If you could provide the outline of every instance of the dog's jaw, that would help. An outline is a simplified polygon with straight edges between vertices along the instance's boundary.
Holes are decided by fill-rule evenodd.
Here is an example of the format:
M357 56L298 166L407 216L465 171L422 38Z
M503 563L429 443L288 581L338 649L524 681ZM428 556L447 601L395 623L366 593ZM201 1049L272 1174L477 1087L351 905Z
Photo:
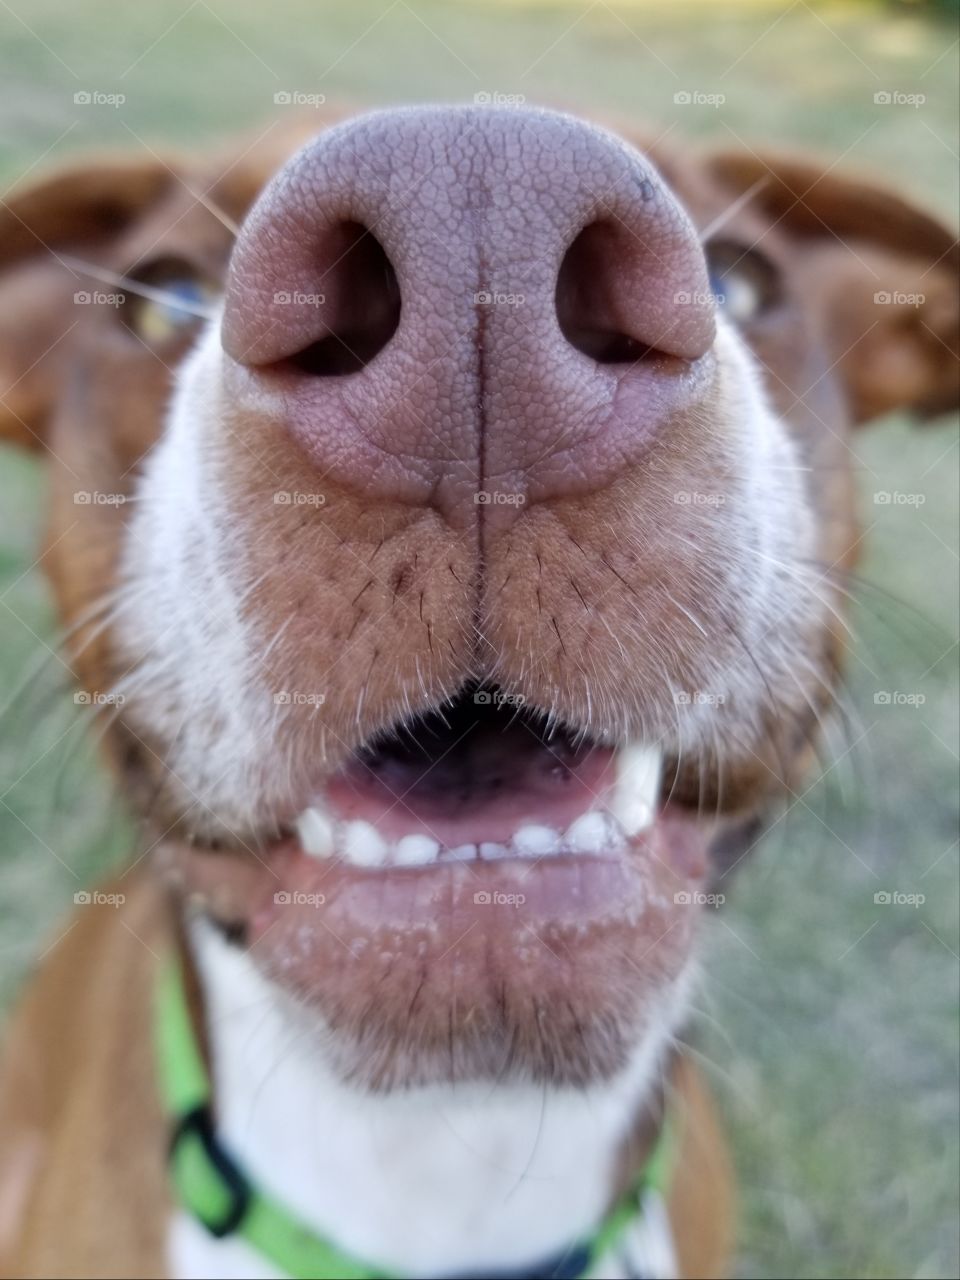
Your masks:
M378 1097L342 1084L328 1068L322 1031L239 950L230 946L201 918L190 928L191 949L204 989L221 1138L259 1188L270 1193L317 1232L362 1259L400 1275L448 1275L504 1271L549 1257L590 1234L609 1206L624 1142L651 1087L660 1081L673 1035L683 1019L694 974L689 967L672 991L664 992L649 1033L619 1077L591 1090L546 1090L534 1084L440 1086ZM170 1259L174 1275L195 1280L228 1274L259 1279L274 1274L264 1260L237 1240L215 1241L191 1218L178 1212L170 1228ZM602 1274L616 1277L618 1260L607 1259ZM657 1241L661 1255L672 1248L668 1232Z
M322 633L315 642L289 644L286 618L268 613L257 556L283 560L286 549L267 520L289 506L252 507L239 467L253 476L261 500L282 482L272 474L284 465L281 443L267 456L243 448L238 464L221 375L224 357L212 324L182 371L166 432L146 466L125 556L125 593L117 621L120 653L133 670L122 686L125 722L167 766L164 791L181 835L211 836L238 847L262 882L254 898L231 891L226 862L171 852L186 889L201 893L225 922L261 919L264 893L293 889L324 892L315 875L296 872L288 885L281 856L258 853L297 817L349 756L348 746L412 709L442 698L484 663L484 670L535 700L542 680L505 638L493 657L461 638L457 664L454 620L437 658L440 616L427 652L401 653L408 614L386 619L398 628L397 659L419 674L415 688L405 676L383 687L376 707L355 688L356 712L348 719L335 707L315 716L277 702L277 663L285 675L279 688L310 689L311 672L331 666ZM796 675L820 623L821 601L805 587L813 527L792 442L766 403L746 347L722 321L716 347L719 374L712 421L701 424L705 441L721 450L731 497L714 524L696 522L678 534L673 552L679 582L664 582L672 563L659 563L646 588L650 610L667 609L685 634L676 643L676 675L662 675L664 642L614 614L603 621L614 643L586 701L559 676L549 677L561 719L595 729L612 746L638 737L695 764L720 744L728 756L754 761L766 718L808 715L809 695ZM546 983L546 1006L564 1012L548 1037L512 1021L541 1007L535 976L526 985L491 969L471 1030L498 1024L501 1032L457 1057L446 1046L453 1025L415 972L407 984L362 964L337 978L344 965L307 945L308 936L349 949L363 929L343 940L341 916L331 931L309 910L283 930L266 926L266 944L254 951L268 971L308 998L337 1032L344 1076L381 1086L512 1073L568 1083L615 1074L647 1032L646 1002L669 991L693 943L696 911L688 907L692 893L705 887L703 858L677 860L676 846L655 840L629 874L649 878L637 904L632 946L584 953L584 969L604 973L607 993L560 999L571 978ZM471 928L466 919L432 953L448 956L448 967L482 965L500 946ZM693 456L687 485L709 485L710 458ZM706 626L679 598L694 585L702 591ZM550 919L539 916L533 934L548 956ZM560 945L576 976L574 934L560 933ZM324 511L323 526L353 509L346 498ZM546 542L541 558L567 555L572 542ZM583 1049L564 1063L557 1047L564 1037ZM386 962L397 944L373 937ZM348 549L343 553L352 570L367 556ZM318 584L329 567L320 557L311 573ZM486 646L501 624L494 618L484 629ZM464 554L451 531L450 562ZM420 926L434 920L420 896ZM665 865L673 881L654 885ZM295 543L300 513L287 532ZM406 1056L419 1042L421 1062ZM652 911L659 895L669 910Z

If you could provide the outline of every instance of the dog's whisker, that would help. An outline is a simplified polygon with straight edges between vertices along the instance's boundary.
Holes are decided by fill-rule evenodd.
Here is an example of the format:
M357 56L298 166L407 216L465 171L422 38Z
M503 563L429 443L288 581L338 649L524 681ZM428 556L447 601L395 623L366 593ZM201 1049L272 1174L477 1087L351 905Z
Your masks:
M240 225L216 202L205 192L199 192L188 187L193 198L212 214L231 235L235 240L240 234Z
M701 243L706 243L739 214L770 182L770 175L763 175L754 182L721 213L717 216L700 231L699 236Z
M55 256L56 260L81 274L173 309L207 320L211 319L218 314L217 308L190 300L172 291L140 281L102 266L84 261L70 254L58 252Z

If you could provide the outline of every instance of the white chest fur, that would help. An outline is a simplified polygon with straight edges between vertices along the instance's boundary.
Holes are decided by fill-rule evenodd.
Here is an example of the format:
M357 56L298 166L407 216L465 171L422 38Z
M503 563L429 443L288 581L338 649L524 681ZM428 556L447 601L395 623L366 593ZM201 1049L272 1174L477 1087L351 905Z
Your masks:
M341 1248L400 1275L437 1276L530 1264L592 1231L607 1206L617 1148L656 1069L673 1020L664 1016L661 1034L649 1037L629 1071L616 1081L592 1090L548 1090L533 1086L478 1085L428 1088L377 1098L342 1085L326 1067L322 1035L261 976L250 959L204 924L195 925L192 938L206 998L219 1127L224 1143L256 1183ZM178 1212L170 1227L170 1261L173 1274L181 1279L277 1277L265 1259L235 1238L215 1241L197 1222Z

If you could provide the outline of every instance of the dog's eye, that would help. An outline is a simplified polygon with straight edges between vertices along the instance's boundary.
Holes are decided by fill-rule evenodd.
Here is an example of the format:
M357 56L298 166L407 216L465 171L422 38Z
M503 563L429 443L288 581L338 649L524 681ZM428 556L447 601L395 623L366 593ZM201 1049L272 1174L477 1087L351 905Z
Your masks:
M122 319L142 340L152 346L167 346L192 334L205 316L209 314L218 295L217 288L189 263L175 259L161 259L145 266L129 276L130 290L122 311ZM135 286L140 292L131 292Z
M736 324L749 324L781 301L782 287L778 269L767 257L756 249L733 241L719 240L704 246L712 290L723 313Z

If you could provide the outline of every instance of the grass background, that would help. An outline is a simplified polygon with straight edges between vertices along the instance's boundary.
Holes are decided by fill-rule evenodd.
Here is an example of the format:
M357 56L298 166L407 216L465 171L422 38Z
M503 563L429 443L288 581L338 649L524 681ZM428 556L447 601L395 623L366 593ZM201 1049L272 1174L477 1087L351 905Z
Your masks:
M957 1043L958 481L955 421L918 429L888 419L854 442L867 539L852 621L857 636L849 669L849 723L829 745L827 773L782 818L709 926L711 953L701 1007L699 1044L731 1131L742 1196L739 1274L760 1277L944 1277L957 1275ZM957 215L956 6L770 3L451 3L392 0L278 4L141 0L137 3L1 0L0 5L0 187L90 145L141 146L139 139L198 144L276 119L275 92L300 91L367 104L505 93L586 110L611 110L721 143L799 144L868 168L955 220ZM73 704L65 671L48 649L56 631L48 594L34 564L44 501L42 466L5 449L0 462L0 998L5 1003L81 885L129 849L130 832L98 771L86 721ZM127 95L122 108L74 105L81 89ZM880 90L925 94L921 108L874 106ZM675 92L725 93L721 108L674 105ZM872 495L883 490L921 494L922 506L877 505ZM923 893L920 907L876 905L875 892ZM883 690L924 695L922 706L876 704Z

